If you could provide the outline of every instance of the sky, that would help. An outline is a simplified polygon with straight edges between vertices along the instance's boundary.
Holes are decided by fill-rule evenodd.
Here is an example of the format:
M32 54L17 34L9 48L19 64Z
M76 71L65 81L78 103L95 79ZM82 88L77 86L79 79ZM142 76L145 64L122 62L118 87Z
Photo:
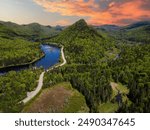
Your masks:
M69 25L79 20L80 19L85 19L88 24L95 25L111 24L116 25L127 25L135 22L140 21L150 20L150 0L0 0L0 20L3 21L9 21L14 22L20 24L26 24L35 22L38 23L45 25L50 25L54 26L56 25L60 25L64 26Z

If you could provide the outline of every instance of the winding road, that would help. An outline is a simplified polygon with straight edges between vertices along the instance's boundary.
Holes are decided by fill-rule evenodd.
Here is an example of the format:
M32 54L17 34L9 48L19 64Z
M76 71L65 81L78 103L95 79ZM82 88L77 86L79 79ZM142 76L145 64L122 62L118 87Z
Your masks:
M36 96L40 91L42 88L43 84L43 80L45 72L44 70L40 75L39 77L38 84L35 90L30 92L27 92L27 97L20 102L23 102L25 104L26 103ZM47 71L47 72L55 68L61 67L62 66L66 64L67 63L65 57L63 49L64 51L64 47L62 46L61 50L61 54L63 61L64 62L60 64L55 66L56 67L53 67L48 70Z

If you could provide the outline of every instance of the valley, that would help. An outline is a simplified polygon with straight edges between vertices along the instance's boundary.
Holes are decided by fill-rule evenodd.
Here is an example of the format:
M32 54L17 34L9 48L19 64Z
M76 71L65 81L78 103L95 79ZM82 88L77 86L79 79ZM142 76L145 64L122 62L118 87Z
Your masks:
M40 64L35 70L31 66L27 69L16 72L17 71L11 71L0 77L0 111L3 112L93 112L149 112L150 104L150 52L149 35L150 37L149 29L150 23L146 22L138 23L123 27L110 26L96 27L90 26L82 19L68 27L57 30L56 28L44 26L37 24L21 25L13 24L15 23L0 22L0 68L29 63L41 58L44 55L39 46L45 42L47 46L53 44L58 47L61 47L61 56L57 55L57 62L45 68L40 68ZM36 86L40 83L40 89L30 98L21 102L22 100L27 98L27 92L32 92L36 91ZM54 60L54 56L48 57L51 61L44 62L45 65L53 61ZM39 75L42 74L41 79L38 83Z

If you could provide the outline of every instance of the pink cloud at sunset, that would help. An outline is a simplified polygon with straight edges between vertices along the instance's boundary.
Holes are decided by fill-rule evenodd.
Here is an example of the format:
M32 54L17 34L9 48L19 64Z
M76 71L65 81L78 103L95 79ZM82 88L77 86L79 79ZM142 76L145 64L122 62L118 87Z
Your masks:
M125 25L135 21L145 20L149 20L150 18L150 1L148 0L34 0L34 2L41 6L48 12L54 13L58 13L63 16L73 16L88 17L87 22L90 24L96 25L107 24L112 24ZM68 22L64 24L69 24Z
M57 22L54 24L59 25L65 26L70 24L68 20L58 20L60 21L55 21Z

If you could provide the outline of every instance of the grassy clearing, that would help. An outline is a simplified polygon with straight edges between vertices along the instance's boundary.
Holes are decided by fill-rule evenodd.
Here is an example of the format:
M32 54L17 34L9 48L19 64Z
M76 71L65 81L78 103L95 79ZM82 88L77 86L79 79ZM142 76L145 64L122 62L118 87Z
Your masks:
M26 105L23 111L24 112L42 112L40 113L47 112L58 112L56 113L63 112L89 112L89 110L86 104L85 98L84 98L82 94L81 94L76 90L72 88L71 84L67 82L63 82L49 88L44 89L40 94L29 103Z
M125 86L124 86L120 83L119 82L117 88L119 89L121 93L128 94L129 93L129 89Z
M116 83L112 82L109 84L111 84L113 92L112 94L112 98L110 99L114 99L118 92L119 90L123 95L127 95L129 93L129 89L125 86L124 86L120 83Z
M119 107L117 101L116 103L115 98L118 93L119 90L122 96L122 101L125 102L127 101L127 104L130 105L131 103L132 102L128 99L127 94L129 93L129 89L125 86L124 86L120 83L116 83L112 82L110 83L112 88L113 92L112 91L111 101L106 103L100 104L98 108L99 112L108 113L112 112L110 113L112 113L118 110Z
M118 107L118 104L116 103L106 102L108 103L104 103L99 106L99 112L104 113L112 113L116 111L117 111Z
M106 55L108 59L114 59L117 55L118 54L121 52L116 48L112 48L112 49L105 52L105 56Z
M84 96L79 93L79 92L75 90L73 93L73 94L70 98L68 102L69 103L65 105L63 112L67 113L74 112L89 112L89 110L87 106L86 105L85 101Z
M118 89L122 94L122 101L125 103L127 100L127 104L130 105L131 103L132 102L128 99L127 94L129 93L129 89L125 86L120 83L119 82L117 87Z

